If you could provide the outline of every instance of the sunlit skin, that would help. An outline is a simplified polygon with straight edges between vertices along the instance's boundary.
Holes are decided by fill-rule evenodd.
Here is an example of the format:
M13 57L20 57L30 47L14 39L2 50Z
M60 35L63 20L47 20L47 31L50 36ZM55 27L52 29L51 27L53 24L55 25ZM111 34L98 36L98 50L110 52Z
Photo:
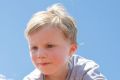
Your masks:
M77 47L76 48L76 44L71 44L69 40L68 42L68 39L66 39L62 32L62 31L55 27L43 26L45 27L40 30L39 30L36 32L31 33L28 37L28 41L30 52L31 57L32 61L36 68L37 68L46 76L46 80L65 80L68 70L68 66L67 64L70 57L75 52Z

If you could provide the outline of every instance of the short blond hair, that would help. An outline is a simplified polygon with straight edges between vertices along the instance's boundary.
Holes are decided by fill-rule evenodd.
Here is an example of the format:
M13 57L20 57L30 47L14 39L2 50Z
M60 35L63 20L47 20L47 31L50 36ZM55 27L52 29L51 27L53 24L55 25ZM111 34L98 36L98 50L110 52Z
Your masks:
M48 25L49 27L49 24L51 28L51 26L54 27L52 26L56 27L62 31L66 39L70 40L71 43L75 43L77 44L76 38L77 34L77 30L76 28L75 21L66 11L64 7L60 4L54 4L53 6L49 7L46 11L42 11L35 13L28 23L26 28L25 31L25 36L28 37L31 33L36 32L36 31L41 29L42 28L46 26L44 25Z

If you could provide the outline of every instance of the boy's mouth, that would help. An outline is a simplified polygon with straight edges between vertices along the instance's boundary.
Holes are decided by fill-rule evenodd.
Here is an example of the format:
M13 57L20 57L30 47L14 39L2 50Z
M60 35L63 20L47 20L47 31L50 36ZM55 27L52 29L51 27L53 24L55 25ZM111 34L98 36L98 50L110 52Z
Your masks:
M38 63L38 65L43 66L49 65L51 63Z

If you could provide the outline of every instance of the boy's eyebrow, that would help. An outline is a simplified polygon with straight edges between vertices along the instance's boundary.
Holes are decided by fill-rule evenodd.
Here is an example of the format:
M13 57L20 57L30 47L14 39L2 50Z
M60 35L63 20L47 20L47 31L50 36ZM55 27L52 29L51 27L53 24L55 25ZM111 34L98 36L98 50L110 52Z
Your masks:
M53 44L53 42L49 42L46 44Z
M37 45L33 44L31 44L30 42L29 47L33 47Z
M45 44L49 45L57 45L57 43L53 42L49 42Z

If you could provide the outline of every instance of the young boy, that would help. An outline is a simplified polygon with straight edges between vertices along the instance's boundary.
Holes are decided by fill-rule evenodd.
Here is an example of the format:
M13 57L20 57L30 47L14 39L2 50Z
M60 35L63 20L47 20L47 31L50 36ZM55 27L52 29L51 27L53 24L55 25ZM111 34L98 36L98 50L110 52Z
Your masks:
M77 46L76 37L77 31L76 27L75 22L72 17L71 18L65 10L64 7L58 4L56 4L54 5L46 10L47 11L42 11L35 14L29 22L25 31L25 34L28 42L30 53L31 58L34 65L36 69L24 78L24 80L105 80L103 75L98 71L98 67L99 67L94 61L86 59L77 55L75 55L76 49L77 51Z

